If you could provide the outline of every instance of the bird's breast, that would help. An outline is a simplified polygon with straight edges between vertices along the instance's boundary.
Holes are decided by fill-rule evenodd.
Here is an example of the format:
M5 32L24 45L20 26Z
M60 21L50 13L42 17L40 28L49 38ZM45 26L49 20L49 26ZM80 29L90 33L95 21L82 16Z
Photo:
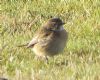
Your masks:
M67 40L67 32L64 30L61 31L52 33L51 35L46 38L47 39L43 41L45 42L41 42L35 45L34 48L35 53L41 55L45 55L52 56L57 54L61 52L64 48L66 44Z
M64 48L66 44L67 38L67 32L65 30L58 32L56 34L56 32L52 35L50 43L49 41L48 44L46 47L46 51L47 51L52 55L53 54L57 54L61 52Z

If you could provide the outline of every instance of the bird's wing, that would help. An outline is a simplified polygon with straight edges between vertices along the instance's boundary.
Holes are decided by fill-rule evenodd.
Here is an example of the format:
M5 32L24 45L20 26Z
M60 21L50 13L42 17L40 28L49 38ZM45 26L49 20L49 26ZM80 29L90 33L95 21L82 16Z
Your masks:
M34 35L33 39L28 43L27 48L31 48L32 47L36 44L38 43L39 33L38 32L40 31L37 31Z
M28 47L33 47L34 45L38 43L42 46L46 46L51 39L51 34L50 36L51 32L45 31L41 29L40 31L36 33L34 37L29 43L27 47L30 48ZM48 37L48 35L49 35L49 36Z
M28 43L27 48L33 47L37 42L38 44L38 40L36 36L35 38L34 38Z

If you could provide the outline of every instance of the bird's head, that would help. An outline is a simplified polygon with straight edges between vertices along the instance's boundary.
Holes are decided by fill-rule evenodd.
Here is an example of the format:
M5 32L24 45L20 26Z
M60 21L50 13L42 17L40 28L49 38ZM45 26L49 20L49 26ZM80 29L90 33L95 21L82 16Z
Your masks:
M48 20L45 26L48 30L54 31L58 31L63 30L63 26L65 23L59 18L52 18Z

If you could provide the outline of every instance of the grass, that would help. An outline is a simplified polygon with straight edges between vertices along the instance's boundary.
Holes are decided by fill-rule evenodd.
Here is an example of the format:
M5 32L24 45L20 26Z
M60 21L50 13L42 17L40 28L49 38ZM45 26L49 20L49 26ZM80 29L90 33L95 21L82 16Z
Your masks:
M100 80L100 0L1 0L0 3L0 32L0 77L4 77L9 79L10 80ZM24 48L26 47L22 47L20 48L16 46L26 43L31 40L36 30L51 17L56 17L54 16L58 16L66 22L65 29L68 31L69 35L69 39L65 49L62 53L62 54L49 59L49 64L47 64L41 61L36 61L34 58L34 53L29 49Z

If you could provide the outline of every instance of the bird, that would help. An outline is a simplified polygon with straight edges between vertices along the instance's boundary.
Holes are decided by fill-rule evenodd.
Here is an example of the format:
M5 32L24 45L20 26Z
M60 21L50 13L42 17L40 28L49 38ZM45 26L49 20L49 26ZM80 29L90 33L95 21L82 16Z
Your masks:
M28 43L27 48L31 48L37 57L41 57L47 60L48 62L48 57L51 57L56 55L62 52L66 45L68 38L68 32L64 29L63 25L66 24L59 18L52 18L50 19L38 30L36 32L34 35L34 36L30 42Z

